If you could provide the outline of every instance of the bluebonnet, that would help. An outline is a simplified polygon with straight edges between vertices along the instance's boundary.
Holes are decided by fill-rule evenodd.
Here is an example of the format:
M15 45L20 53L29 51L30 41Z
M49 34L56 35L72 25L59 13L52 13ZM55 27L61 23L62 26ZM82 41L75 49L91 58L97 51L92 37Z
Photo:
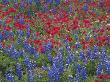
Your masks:
M30 18L31 15L31 13L30 9L28 9L27 14Z
M17 59L20 57L17 50L15 48L14 50L9 52L9 56L16 60Z
M50 42L48 42L45 47L46 51L49 51L49 53L52 49L52 43Z
M106 57L106 52L107 52L105 48L101 48L101 57L104 58Z
M25 33L21 30L18 30L17 32L20 37L22 37L24 34Z
M68 81L71 82L73 82L73 76L71 75L68 76Z
M80 42L79 41L75 43L76 49L80 48L81 46Z
M79 73L81 72L81 65L79 64L77 64L76 72Z
M110 76L110 60L109 60L105 62L105 65L107 74L109 74Z
M35 50L35 48L31 46L28 42L24 41L23 44L24 50L30 54L33 54L35 58L38 58L39 57L39 53Z
M48 56L48 59L51 63L53 59L53 58L51 54L51 52L49 52L47 56Z
M60 74L58 69L54 63L53 62L52 68L48 71L49 81L50 82L60 82Z
M31 33L30 32L30 25L28 25L26 29L26 34L28 39L29 38Z
M19 80L23 79L22 78L22 66L18 63L17 62L16 69L16 73L17 75Z
M86 11L88 11L88 5L87 4L83 6L83 10Z
M23 1L21 1L20 4L20 9L23 10L24 10L25 6L24 7L25 2Z
M32 5L33 0L27 0L28 4Z
M28 82L34 82L34 78L33 71L31 70L27 70L28 74Z
M9 82L15 82L14 79L14 75L13 77L12 73L9 72L5 74L6 78Z
M76 37L74 37L77 42L79 39L78 34L73 35Z
M16 43L17 44L19 45L22 44L23 41L22 40L19 36Z
M3 47L1 43L0 44L0 49L4 48Z
M81 51L80 54L80 59L81 61L85 60L85 56L83 51Z
M60 4L60 0L55 0L56 5L59 5Z
M90 36L88 35L86 35L86 40L87 42L90 38Z
M53 0L46 0L46 3L52 4L53 2Z
M2 0L2 3L5 5L9 3L9 0Z
M0 41L4 40L3 39L3 36L1 32L0 34Z
M83 66L81 71L82 79L85 80L87 79L87 70L85 66Z
M45 5L43 9L43 12L48 12L48 10L49 10L47 5Z
M69 8L69 12L72 13L73 8L72 10L72 4L70 4Z
M49 81L52 82L60 82L60 78L61 72L62 74L64 69L63 60L62 53L63 49L61 47L58 51L57 56L53 59L53 63L52 68L48 71Z
M77 64L76 69L76 78L75 76L76 82L82 82L80 81L81 71L81 65L79 64Z
M25 22L24 23L24 18L22 17L21 16L19 20L20 24L24 24Z
M64 41L67 53L68 54L66 62L67 64L68 65L72 63L74 59L74 54L72 52L68 42L66 40Z
M100 62L97 67L96 74L98 75L102 74L103 70L103 66Z
M32 70L33 68L33 64L31 60L30 61L29 57L26 56L24 62L27 68L27 70Z
M40 3L40 0L34 0L35 3L38 4Z
M42 69L48 71L49 71L49 68L45 66L42 66Z

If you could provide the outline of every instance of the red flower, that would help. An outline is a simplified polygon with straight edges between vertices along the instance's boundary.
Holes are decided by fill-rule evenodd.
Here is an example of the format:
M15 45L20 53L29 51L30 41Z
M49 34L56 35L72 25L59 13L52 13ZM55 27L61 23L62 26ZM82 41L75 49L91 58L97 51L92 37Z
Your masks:
M97 78L102 79L110 79L110 75L106 74L102 74L98 76L97 77Z
M36 32L36 33L37 38L40 34L39 32Z
M10 31L12 30L10 26L6 26L5 29L5 30Z
M12 17L8 17L5 22L7 23L5 24L10 24L12 21L13 20Z
M101 82L99 80L95 80L94 82Z
M3 10L2 16L4 17L10 14L9 13L8 11L4 12Z
M92 25L90 21L88 19L84 19L86 20L83 20L84 26L85 27L87 28L91 26Z
M15 27L16 27L21 30L23 30L27 27L25 25L18 23L20 22L16 22L14 23Z
M34 40L34 44L36 45L36 44L40 45L41 44L41 40Z
M9 7L8 12L13 13L17 12L16 11L16 9L14 8L10 8Z
M110 0L105 0L106 6L110 8Z

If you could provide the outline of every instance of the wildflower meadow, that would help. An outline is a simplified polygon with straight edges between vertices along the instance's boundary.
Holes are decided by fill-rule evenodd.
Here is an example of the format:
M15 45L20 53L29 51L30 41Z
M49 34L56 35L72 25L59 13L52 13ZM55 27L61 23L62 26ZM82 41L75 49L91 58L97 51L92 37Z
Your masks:
M0 82L110 82L110 0L0 0Z

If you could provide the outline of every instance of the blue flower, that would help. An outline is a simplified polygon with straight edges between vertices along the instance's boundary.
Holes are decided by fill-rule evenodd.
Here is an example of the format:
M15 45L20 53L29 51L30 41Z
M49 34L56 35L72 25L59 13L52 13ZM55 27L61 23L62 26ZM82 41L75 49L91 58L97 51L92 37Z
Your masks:
M85 60L84 52L82 50L80 53L80 59L81 61Z
M24 24L25 22L24 23L24 18L22 17L21 16L19 20L20 24Z
M18 30L17 32L20 37L22 37L24 34L25 33L21 30Z
M22 69L21 65L17 63L16 68L16 73L17 75L19 80L23 79L22 78Z
M55 0L56 5L59 5L60 4L60 0Z
M106 61L105 66L106 66L106 70L107 74L109 74L110 76L110 61Z
M74 76L70 75L68 77L69 82L73 82L73 77Z
M106 52L107 52L105 48L102 48L101 50L101 54L102 58L105 58L106 56Z
M84 80L88 79L87 78L87 70L85 66L83 66L81 72L83 81Z
M6 73L6 79L10 82L15 82L14 79L14 75L13 77L12 73Z
M33 71L31 70L27 70L28 72L28 82L34 82L34 78Z
M1 32L0 34L0 41L4 40L3 39L3 36Z
M48 53L47 57L48 55L48 59L51 63L53 59L53 58L51 54L51 52L49 53Z
M79 74L81 71L81 65L79 64L77 64L76 72Z
M46 0L46 3L52 4L53 2L53 0Z
M9 0L2 0L3 4L5 5L9 3Z
M96 74L98 75L102 74L103 69L102 64L99 63L97 67Z
M31 6L33 1L33 0L28 0L28 2Z
M28 39L29 38L31 34L30 31L30 27L29 25L26 29L26 34Z
M3 47L1 43L0 44L0 49L4 48Z
M81 82L80 79L80 74L76 73L76 77L75 78L76 82Z
M83 8L84 11L88 11L88 5L84 5Z

